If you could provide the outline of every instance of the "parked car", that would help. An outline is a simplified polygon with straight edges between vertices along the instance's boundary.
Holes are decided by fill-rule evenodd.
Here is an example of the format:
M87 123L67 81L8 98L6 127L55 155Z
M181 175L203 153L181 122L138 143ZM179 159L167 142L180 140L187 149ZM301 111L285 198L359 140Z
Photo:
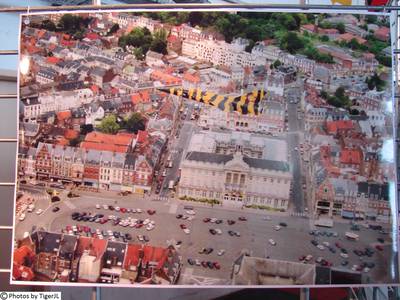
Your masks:
M243 216L240 216L238 219L238 220L243 221L247 221L247 218Z
M19 218L19 221L24 221L26 216L24 213L22 213Z
M276 242L272 239L270 239L268 240L269 244L271 244L272 246L276 246Z
M53 212L57 212L61 209L57 206L53 208L52 211Z

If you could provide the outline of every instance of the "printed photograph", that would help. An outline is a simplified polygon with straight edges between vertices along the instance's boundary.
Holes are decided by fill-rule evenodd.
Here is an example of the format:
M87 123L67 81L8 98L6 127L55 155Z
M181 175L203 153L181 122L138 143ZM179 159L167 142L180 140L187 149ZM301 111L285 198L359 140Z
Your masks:
M390 31L388 18L383 15L241 12L159 12L103 12L64 14L25 15L21 17L19 88L19 137L17 185L14 222L13 283L117 285L126 286L161 285L200 286L372 284L398 282L398 267L396 226L395 171L393 144Z

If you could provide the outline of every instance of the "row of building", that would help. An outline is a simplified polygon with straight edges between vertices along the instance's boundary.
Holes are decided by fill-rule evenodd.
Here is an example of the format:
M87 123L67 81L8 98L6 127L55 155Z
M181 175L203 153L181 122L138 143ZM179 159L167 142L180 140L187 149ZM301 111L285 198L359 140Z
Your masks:
M158 284L169 285L177 283L181 270L181 258L179 254L172 246L165 248L136 244L119 242L102 239L37 230L19 242L18 248L14 251L13 260L13 279L27 281L75 282L86 283L121 284Z

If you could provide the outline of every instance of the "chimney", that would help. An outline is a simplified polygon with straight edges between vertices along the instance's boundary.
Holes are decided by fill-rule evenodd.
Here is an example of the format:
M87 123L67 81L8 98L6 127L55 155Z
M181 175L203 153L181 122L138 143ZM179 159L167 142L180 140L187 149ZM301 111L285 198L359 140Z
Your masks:
M30 103L30 99L28 98L26 102L27 102L28 106Z

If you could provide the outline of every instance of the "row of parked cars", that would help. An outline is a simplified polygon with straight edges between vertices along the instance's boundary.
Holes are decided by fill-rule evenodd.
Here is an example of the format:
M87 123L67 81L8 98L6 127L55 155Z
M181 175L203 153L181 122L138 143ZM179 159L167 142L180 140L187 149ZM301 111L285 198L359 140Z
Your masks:
M221 265L217 262L207 261L202 261L198 259L187 258L189 259L187 260L189 264L190 265L203 266L201 267L212 269L218 270L221 269Z
M98 228L97 229L84 225L68 225L61 231L67 234L82 235L82 236L93 237L100 239L107 239L113 241L122 240L120 241L126 242L133 241L134 237L129 233L123 233L118 231L108 230L102 230ZM149 242L150 240L148 236L144 235L137 235L138 241L143 242Z
M149 231L155 229L155 221L147 218L143 220L134 218L130 216L126 218L122 218L114 215L110 215L106 216L100 213L94 214L85 212L79 213L80 212L75 212L71 214L72 220L80 222L80 221L85 222L93 222L103 224L108 223L108 222L115 226L119 225L123 227L140 228L145 227Z
M104 205L96 204L96 209L100 209L102 208L106 210L114 211L124 213L142 213L143 211L142 209L138 208L127 208L116 206L109 205L103 204ZM156 210L152 209L148 209L146 212L150 215L154 215L156 212Z

